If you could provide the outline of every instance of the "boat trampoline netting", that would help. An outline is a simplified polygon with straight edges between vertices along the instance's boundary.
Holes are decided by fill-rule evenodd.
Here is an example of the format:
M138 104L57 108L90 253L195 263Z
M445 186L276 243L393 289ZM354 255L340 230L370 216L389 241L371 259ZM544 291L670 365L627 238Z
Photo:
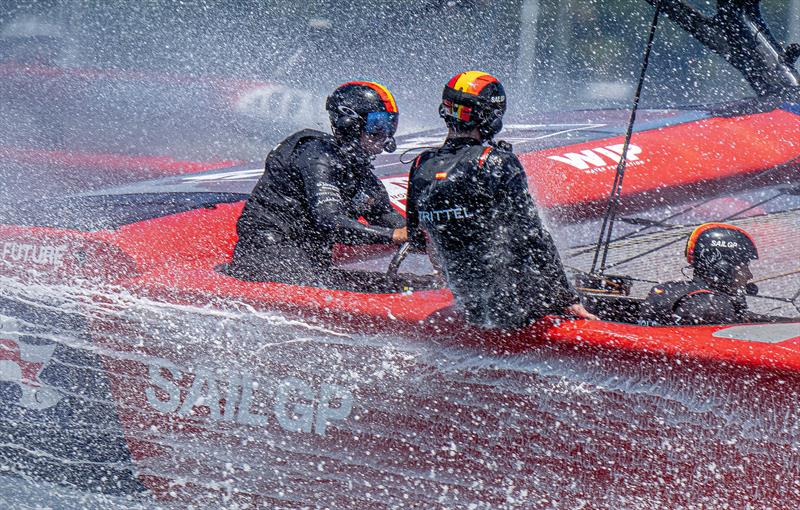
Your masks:
M743 228L755 239L759 252L759 259L752 262L750 267L759 290L759 296L748 296L749 305L754 312L791 317L800 317L800 245L800 207L787 210L752 215L748 217L724 220L726 222ZM654 283L686 279L692 275L684 254L686 240L698 223L678 225L655 232L644 232L612 242L609 248L606 275L625 275L634 278L631 295L644 298ZM564 264L571 270L590 271L594 252L594 244L563 250ZM778 301L765 296L781 298L795 303Z

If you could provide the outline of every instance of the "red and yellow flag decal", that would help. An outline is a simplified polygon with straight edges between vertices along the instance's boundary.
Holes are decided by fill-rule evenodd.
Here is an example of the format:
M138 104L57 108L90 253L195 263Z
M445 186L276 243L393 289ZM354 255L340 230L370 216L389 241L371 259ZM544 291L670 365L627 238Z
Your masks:
M490 83L495 83L499 81L493 76L487 73L479 71L466 71L455 76L449 81L447 86L456 90L473 95L478 95L484 87Z

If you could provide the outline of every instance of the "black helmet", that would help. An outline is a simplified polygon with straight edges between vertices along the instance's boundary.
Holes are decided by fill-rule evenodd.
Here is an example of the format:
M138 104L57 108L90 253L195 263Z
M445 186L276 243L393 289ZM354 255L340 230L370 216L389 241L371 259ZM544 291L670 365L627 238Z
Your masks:
M685 252L687 260L693 267L699 276L709 281L725 284L732 282L735 278L736 271L751 260L758 259L758 252L754 242L750 235L742 229L732 225L721 223L706 223L695 228L688 239Z
M385 135L387 139L387 145L394 145L393 137L397 128L399 112L393 95L382 85L372 82L349 82L340 86L327 98L326 109L329 113L332 129L335 135L346 140L353 140L358 138L362 132L374 135Z
M492 75L478 71L467 71L453 76L444 88L439 113L449 128L460 132L468 131L477 127L483 140L491 140L503 127L502 118L506 109L506 96L502 84Z

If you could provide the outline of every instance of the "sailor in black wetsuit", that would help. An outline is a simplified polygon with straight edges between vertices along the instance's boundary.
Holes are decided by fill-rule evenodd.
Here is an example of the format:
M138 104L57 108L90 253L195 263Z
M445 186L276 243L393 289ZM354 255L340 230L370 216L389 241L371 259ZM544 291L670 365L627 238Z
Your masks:
M471 71L454 76L445 87L440 112L450 130L442 148L425 151L416 159L411 169L407 207L409 235L418 247L426 244L433 260L441 265L448 284L469 322L486 327L510 328L526 326L545 315L568 313L585 318L595 318L580 305L578 296L568 282L551 236L543 226L527 187L526 175L519 161L504 142L491 142L493 136L502 129L502 120L506 104L505 92L497 79L486 73Z
M745 290L752 275L749 268L749 262L758 258L757 248L749 234L739 227L721 223L706 223L696 228L689 237L686 248L686 257L693 270L693 279L689 281L670 282L654 286L640 310L639 323L643 325L684 325L723 324L780 321L781 318L764 316L748 311Z
M338 286L347 275L331 268L333 243L352 244L401 243L406 240L405 220L392 207L386 190L373 173L372 158L383 151L393 151L395 146L393 136L397 127L398 111L393 95L384 86L371 82L349 82L337 88L328 99L326 105L332 124L333 136L314 130L304 130L294 134L279 144L267 157L264 174L251 194L237 223L238 239L228 273L243 279L329 286Z

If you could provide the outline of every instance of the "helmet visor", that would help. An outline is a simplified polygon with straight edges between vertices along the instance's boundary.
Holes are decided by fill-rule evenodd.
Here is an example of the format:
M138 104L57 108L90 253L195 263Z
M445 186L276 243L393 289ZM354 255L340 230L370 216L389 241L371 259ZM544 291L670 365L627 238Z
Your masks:
M398 125L398 113L384 112L371 112L367 114L365 128L365 132L370 135L375 136L381 135L383 136L390 137L394 135Z

